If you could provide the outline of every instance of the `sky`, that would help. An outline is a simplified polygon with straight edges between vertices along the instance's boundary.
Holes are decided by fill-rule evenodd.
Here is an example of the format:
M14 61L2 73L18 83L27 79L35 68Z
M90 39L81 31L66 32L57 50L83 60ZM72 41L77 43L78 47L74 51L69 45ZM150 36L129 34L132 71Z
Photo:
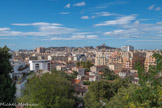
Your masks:
M10 49L14 50L23 49L33 49L40 46L45 47L71 46L75 47L94 46L94 47L105 43L106 45L119 48L125 45L131 45L135 47L135 49L162 49L162 0L0 0L0 47L7 45Z

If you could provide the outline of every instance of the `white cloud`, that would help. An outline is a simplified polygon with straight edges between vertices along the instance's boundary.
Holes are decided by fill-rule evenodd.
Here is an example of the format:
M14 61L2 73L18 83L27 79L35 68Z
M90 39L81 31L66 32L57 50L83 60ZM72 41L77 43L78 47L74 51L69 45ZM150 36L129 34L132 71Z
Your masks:
M157 22L157 24L162 24L162 22Z
M76 33L72 33L75 35L85 35L92 34L92 32L80 32Z
M62 38L56 37L49 39L45 39L48 40L82 40L93 39L97 39L97 36L74 36L67 38Z
M103 16L121 16L121 15L113 13L105 12L95 12L97 13L93 13L92 12L93 16L82 16L81 19L92 19Z
M149 10L153 10L153 9L157 11L160 11L161 9L161 7L157 7L154 5L152 5L148 7Z
M38 22L34 22L36 23L19 23L13 24L11 25L22 26L33 26L37 28L37 31L30 31L26 32L22 31L13 31L12 29L8 28L0 28L0 36L43 36L49 38L47 39L42 39L45 40L81 40L92 39L90 40L94 39L97 39L97 35L92 34L92 32L77 32L76 33L77 29L65 27L60 24L54 23L40 22L42 23ZM12 39L10 38L0 38L1 39Z
M0 40L6 40L15 39L17 38L0 38Z
M157 8L154 10L159 11L162 9L160 7L155 7Z
M81 19L89 19L89 16L82 16Z
M96 18L96 16L91 16L92 19Z
M80 2L73 5L74 6L80 7L81 6L85 6L86 4L84 1L82 2Z
M46 40L74 40L71 38L63 38L53 37L55 38L47 39L43 39Z
M0 28L0 31L5 31L10 30L10 28Z
M71 6L70 2L69 4L67 4L66 3L65 8L70 8Z
M84 35L75 35L77 36L72 36L73 39L79 39L87 37Z
M54 26L58 26L62 24L55 23L51 23L41 22L38 22L34 23L15 23L11 25L22 26L47 26L51 25Z
M126 42L159 42L160 41L161 43L162 40L129 40Z
M1 28L0 32L0 36L50 36L59 35L70 34L77 30L78 29L71 28L60 26L61 24L54 23L50 23L42 22L44 23L40 22L42 23L38 22L39 23L35 22L37 23L21 23L13 24L11 25L22 26L33 26L38 28L38 31L36 31L32 32L34 31L29 32L31 31L26 32L18 31L13 31L7 28Z
M72 13L70 12L60 12L60 14L66 15Z
M147 21L152 19L139 19L139 21Z
M96 26L103 26L116 25L121 25L128 24L132 21L136 19L135 15L132 15L128 16L120 17L115 20L111 20L107 21L97 24L93 25Z
M48 40L87 40L88 39L89 40L98 39L98 36L96 35L91 34L91 32L83 32L79 33L73 33L74 35L70 37L66 38L68 37L64 38L66 37L56 37L49 39L45 39Z
M111 2L100 4L94 8L92 8L92 10L97 9L102 9L107 8L114 5L123 5L129 3L125 1L114 1L116 2Z
M111 32L105 32L104 35L117 35L121 34L125 32L125 30L115 30Z
M99 12L95 13L92 13L98 16L111 16L116 15L114 16L119 16L119 14L116 14L108 12Z
M146 38L153 39L161 39L162 37L161 38L162 34L162 23L158 22L156 23L158 24L145 24L137 23L139 24L133 23L125 25L117 26L121 28L116 30L110 31L106 31L108 32L103 33L103 35L108 36L114 36L122 38L122 37L129 38L139 38L146 39L144 38L148 39Z
M95 39L99 36L95 35L87 35L87 38L90 39Z
M133 23L136 24L140 24L140 22L141 21L137 20Z
M150 10L154 9L155 5L152 5L147 8Z

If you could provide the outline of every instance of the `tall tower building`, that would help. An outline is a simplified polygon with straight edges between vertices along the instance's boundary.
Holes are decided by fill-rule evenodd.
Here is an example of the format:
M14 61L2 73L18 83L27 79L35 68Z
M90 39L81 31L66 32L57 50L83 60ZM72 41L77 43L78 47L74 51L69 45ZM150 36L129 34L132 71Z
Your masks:
M129 45L125 45L127 46L124 46L120 49L125 52L134 51L134 47Z
M38 47L37 49L36 47L36 51L39 55L39 53L45 53L45 48L43 47Z

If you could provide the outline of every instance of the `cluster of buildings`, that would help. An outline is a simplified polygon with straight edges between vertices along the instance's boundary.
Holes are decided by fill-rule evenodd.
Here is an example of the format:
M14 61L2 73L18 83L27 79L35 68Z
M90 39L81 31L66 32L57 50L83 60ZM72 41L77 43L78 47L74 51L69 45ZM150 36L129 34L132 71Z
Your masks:
M121 71L121 70L125 70L128 71L134 69L135 69L135 64L138 62L142 64L145 68L146 71L150 70L149 69L149 65L155 65L156 60L155 59L153 56L154 53L159 52L157 51L138 50L134 50L134 47L130 46L126 46L122 47L120 51L110 51L112 50L104 51L100 51L96 52L95 61L95 65L106 65L117 73Z
M70 75L77 73L76 78L72 79L72 83L75 89L76 93L75 95L79 97L83 97L87 91L88 87L88 83L94 81L101 80L104 73L105 69L109 69L111 70L120 77L122 78L129 77L132 81L132 83L138 84L138 80L139 80L137 72L137 70L135 70L135 65L138 61L139 62L144 66L146 71L148 71L150 65L156 65L156 61L154 57L153 56L154 53L160 51L158 50L149 51L147 50L134 50L134 46L123 46L121 49L117 48L113 48L109 47L104 44L100 46L95 47L97 48L90 47L92 46L81 48L82 47L77 48L71 47L52 47L46 48L40 47L33 50L21 50L13 52L11 52L13 56L11 60L10 60L13 67L13 72L11 75L12 79L17 82L16 83L16 89L17 87L16 97L18 98L22 96L22 90L24 89L26 81L31 78L33 74L31 73L36 73L37 75L41 75L48 72L51 72L51 70L63 71ZM85 68L81 67L77 67L77 62L87 62L85 61L89 61L94 65L90 67L88 71Z

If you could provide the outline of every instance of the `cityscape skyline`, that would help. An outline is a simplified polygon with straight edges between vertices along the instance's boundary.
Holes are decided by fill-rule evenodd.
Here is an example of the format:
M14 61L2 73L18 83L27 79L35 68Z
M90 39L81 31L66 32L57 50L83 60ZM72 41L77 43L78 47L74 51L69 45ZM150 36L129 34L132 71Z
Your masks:
M41 0L37 1L29 0L16 0L12 1L8 0L2 0L0 3L0 11L1 15L0 26L0 46L6 45L13 50L24 49L33 49L40 46L45 47L57 47L62 46L73 47L96 46L100 45L104 43L109 46L119 48L126 45L131 45L138 49L162 49L162 20L161 22L162 14L162 1L158 0L141 0L140 1L134 0L101 0L92 0L94 1L88 0Z

